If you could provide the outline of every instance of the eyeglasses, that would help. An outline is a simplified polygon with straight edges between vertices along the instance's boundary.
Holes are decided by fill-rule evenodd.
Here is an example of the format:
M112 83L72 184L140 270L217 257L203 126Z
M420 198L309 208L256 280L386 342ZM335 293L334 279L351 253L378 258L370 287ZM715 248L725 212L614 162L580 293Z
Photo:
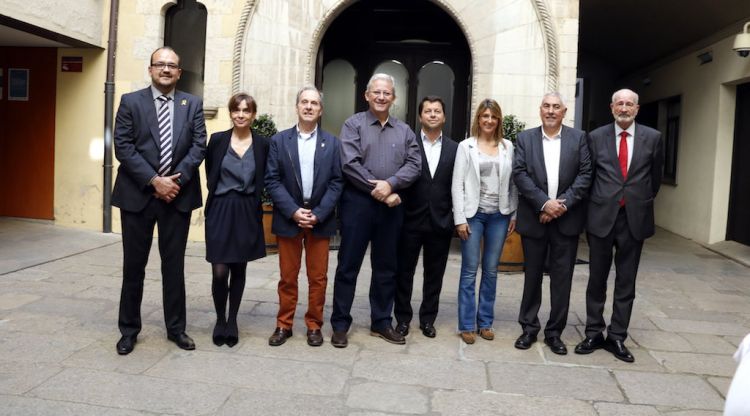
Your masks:
M385 98L390 98L393 94L392 92L388 91L369 91L369 92L372 96L377 97L381 96Z
M150 64L151 67L158 70L162 70L166 68L170 68L168 69L173 70L179 69L179 65L172 63L156 62Z

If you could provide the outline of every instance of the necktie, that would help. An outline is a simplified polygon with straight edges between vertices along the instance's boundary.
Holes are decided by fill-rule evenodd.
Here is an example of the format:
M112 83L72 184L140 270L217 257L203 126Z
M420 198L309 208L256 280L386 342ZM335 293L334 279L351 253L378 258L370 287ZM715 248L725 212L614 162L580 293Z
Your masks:
M169 103L170 97L163 95L157 98L161 102L157 116L160 136L160 158L158 174L164 176L169 173L172 161L172 126L170 114Z
M628 151L627 140L628 132L624 131L620 133L619 153L618 155L620 167L623 177L623 179L627 179L628 169ZM624 206L625 202L624 197L619 201L620 206Z

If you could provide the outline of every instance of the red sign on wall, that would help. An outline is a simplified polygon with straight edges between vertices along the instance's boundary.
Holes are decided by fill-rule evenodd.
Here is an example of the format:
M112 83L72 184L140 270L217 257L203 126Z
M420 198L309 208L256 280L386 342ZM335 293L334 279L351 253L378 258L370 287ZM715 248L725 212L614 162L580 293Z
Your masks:
M83 61L83 57L67 57L63 56L61 62L61 72L82 72Z

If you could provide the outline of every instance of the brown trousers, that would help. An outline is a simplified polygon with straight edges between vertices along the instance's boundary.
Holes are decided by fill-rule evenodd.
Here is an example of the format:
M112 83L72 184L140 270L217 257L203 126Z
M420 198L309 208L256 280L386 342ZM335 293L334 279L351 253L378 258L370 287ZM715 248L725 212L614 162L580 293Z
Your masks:
M303 246L305 253L305 261L308 279L308 309L305 315L305 323L308 329L320 329L323 322L323 312L327 282L327 277L329 253L329 237L318 237L313 235L311 229L304 229L296 237L278 237L279 259L281 277L278 285L279 303L279 311L277 317L277 327L288 329L292 328L298 297L298 276L300 271Z

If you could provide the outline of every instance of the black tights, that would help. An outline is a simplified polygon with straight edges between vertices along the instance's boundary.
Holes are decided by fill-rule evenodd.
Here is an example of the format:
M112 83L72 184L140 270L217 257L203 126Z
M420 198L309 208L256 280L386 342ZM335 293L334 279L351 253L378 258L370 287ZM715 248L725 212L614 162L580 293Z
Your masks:
M218 323L225 323L236 324L240 304L243 295L246 277L246 272L247 262L243 263L232 263L228 264L216 263L212 263L212 294L217 316ZM226 313L227 309L227 297L229 300L229 309L228 318ZM229 278L231 271L231 282Z

